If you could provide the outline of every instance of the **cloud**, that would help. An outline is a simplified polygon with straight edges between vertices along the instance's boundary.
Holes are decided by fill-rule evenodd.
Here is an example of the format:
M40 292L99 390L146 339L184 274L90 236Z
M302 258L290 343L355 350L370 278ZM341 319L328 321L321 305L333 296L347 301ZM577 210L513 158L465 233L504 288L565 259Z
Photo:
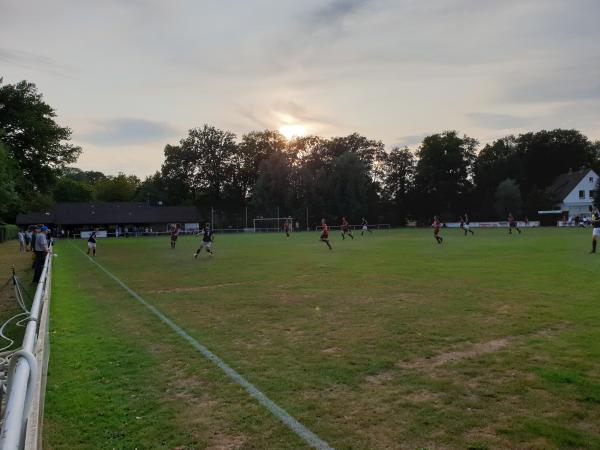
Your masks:
M119 118L96 122L96 129L90 132L78 136L82 141L98 145L112 145L137 144L170 138L178 134L178 129L166 123L153 121L144 119L128 118Z
M600 99L600 83L597 78L590 80L576 79L579 77L549 77L547 78L518 84L511 89L510 96L513 101L520 103L569 102L567 101L596 100Z
M312 11L305 19L305 24L310 27L315 28L334 25L351 15L359 11L369 4L373 2L373 0L333 0Z
M515 115L489 113L477 112L467 113L467 117L479 127L493 129L502 129L521 128L529 125L533 122L533 118L513 116Z
M406 147L404 146L410 147L420 145L425 137L426 137L431 133L422 133L424 134L410 135L406 135L401 137L397 139L395 146L400 147Z
M0 48L0 61L16 66L20 68L41 70L63 76L68 76L75 72L75 68L67 65L58 63L51 58L36 53L4 48Z

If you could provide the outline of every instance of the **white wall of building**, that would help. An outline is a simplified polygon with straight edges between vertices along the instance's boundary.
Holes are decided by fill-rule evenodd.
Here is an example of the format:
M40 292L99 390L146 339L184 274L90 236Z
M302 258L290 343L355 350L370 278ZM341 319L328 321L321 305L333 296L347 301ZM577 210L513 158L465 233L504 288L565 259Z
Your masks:
M595 189L598 178L598 175L591 169L582 180L578 184L562 201L561 208L564 211L569 211L569 217L580 216L590 216L589 208L593 203L593 192ZM583 197L580 196L580 191L583 191Z

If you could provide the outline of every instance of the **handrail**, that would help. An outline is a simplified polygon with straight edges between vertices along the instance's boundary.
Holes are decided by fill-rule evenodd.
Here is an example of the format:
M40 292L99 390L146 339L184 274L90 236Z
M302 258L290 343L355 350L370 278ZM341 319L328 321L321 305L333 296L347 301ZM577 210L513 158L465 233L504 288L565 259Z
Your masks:
M0 434L0 450L15 450L23 448L28 416L32 401L33 386L37 380L39 371L36 359L33 355L38 336L39 323L45 295L49 285L49 275L51 268L52 254L48 253L45 259L43 270L38 283L31 308L30 315L25 332L21 349L12 356L8 378L6 407L3 412L3 419Z

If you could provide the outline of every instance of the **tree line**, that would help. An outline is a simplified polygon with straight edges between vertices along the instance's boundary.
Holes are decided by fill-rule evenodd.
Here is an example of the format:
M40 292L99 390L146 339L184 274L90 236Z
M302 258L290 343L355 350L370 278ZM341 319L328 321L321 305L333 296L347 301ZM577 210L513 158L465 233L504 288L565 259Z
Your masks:
M546 130L506 136L481 147L476 139L451 130L429 135L414 149L395 147L386 152L384 142L354 133L347 136L329 138L310 136L287 139L275 130L253 131L238 137L232 132L207 125L192 129L178 143L164 147L164 162L156 173L142 180L134 175L107 175L97 171L84 171L72 167L82 150L70 143L71 130L56 123L54 110L45 102L33 83L3 84L0 78L0 217L12 221L18 212L50 209L54 202L77 201L139 201L167 205L194 205L205 211L215 208L222 226L242 226L247 209L251 216L293 216L314 223L324 216L337 221L342 215L354 220L364 216L375 222L402 224L408 219L426 221L436 213L446 220L454 220L465 211L476 220L504 218L508 211L534 219L538 210L552 208L558 200L548 188L557 176L567 171L587 167L600 170L600 142L592 142L578 130L566 129Z

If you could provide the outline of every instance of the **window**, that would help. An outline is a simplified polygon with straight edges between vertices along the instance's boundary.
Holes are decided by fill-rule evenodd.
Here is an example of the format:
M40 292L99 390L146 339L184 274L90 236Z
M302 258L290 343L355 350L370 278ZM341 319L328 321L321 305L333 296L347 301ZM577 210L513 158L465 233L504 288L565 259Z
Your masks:
M592 199L594 198L595 192L594 190L590 190L589 193L589 198Z
M583 190L579 190L579 199L585 199L585 191Z
M589 177L589 182L592 183L594 182L594 178L593 177Z

